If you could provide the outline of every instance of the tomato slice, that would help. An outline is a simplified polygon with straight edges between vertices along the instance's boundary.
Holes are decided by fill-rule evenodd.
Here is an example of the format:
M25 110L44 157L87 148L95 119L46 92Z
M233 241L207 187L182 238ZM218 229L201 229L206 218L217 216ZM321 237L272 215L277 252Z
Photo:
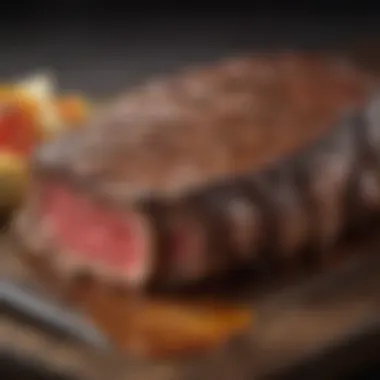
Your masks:
M4 103L0 105L0 150L4 150L25 156L30 153L37 140L36 127L32 114L25 109L21 105L14 103Z

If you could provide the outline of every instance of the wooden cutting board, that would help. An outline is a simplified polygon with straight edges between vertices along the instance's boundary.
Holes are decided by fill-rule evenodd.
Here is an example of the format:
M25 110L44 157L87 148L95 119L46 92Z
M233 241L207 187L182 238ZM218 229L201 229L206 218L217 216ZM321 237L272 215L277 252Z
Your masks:
M1 321L0 336L7 346L36 358L55 368L66 370L79 374L80 378L105 379L112 372L117 379L184 379L189 380L214 378L229 379L234 378L239 379L266 378L279 373L285 374L294 367L305 365L312 359L322 357L322 363L314 371L324 369L323 378L338 371L346 370L362 361L372 360L374 355L380 361L380 351L373 348L380 346L380 339L370 344L375 352L366 351L361 347L355 351L354 358L348 361L345 356L339 360L332 360L341 343L346 346L369 333L374 337L380 332L380 255L375 255L380 249L380 236L376 230L364 239L338 248L345 253L357 252L357 256L343 265L322 276L311 276L295 286L290 285L278 292L266 296L256 301L252 308L256 317L254 327L217 348L182 360L149 362L133 360L113 353L106 354L96 353L72 342L64 341L26 326L22 326L9 319ZM35 278L19 260L19 256L6 235L1 238L1 262L2 274L35 287ZM323 355L327 355L331 360L323 360Z

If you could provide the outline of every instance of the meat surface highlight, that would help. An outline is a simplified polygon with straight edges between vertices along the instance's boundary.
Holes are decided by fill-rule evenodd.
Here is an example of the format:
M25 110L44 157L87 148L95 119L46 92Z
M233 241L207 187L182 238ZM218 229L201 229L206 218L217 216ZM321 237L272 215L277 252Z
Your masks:
M28 207L28 202L20 211L17 228L26 246L42 254L62 271L70 275L85 270L104 278L142 287L152 281L194 281L212 274L228 270L235 263L251 262L259 251L277 250L288 256L305 244L310 235L310 210L306 208L285 171L279 170L284 181L262 181L260 185L244 184L248 177L260 182L255 173L324 135L339 118L344 109L360 107L372 91L373 79L349 63L337 57L287 54L274 54L262 57L237 58L203 68L187 71L142 86L128 93L97 114L85 129L78 130L42 146L34 156L32 190L35 207ZM264 195L268 192L279 191L276 186L280 187L285 200L274 203Z

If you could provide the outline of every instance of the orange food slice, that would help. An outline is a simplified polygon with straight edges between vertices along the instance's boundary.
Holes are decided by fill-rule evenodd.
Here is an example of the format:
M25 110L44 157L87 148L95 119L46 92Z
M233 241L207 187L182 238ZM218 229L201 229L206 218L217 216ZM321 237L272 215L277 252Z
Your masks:
M200 350L206 350L223 343L235 334L249 329L253 320L252 311L249 306L227 301L201 300L187 300L164 298L153 298L147 295L141 297L131 294L121 293L109 286L97 282L87 285L74 285L71 300L80 307L93 323L120 349L139 357L171 357L186 354L196 353Z
M66 123L70 125L77 124L84 122L88 114L88 110L89 106L83 97L76 95L71 95L63 97L57 99L55 103L59 117Z

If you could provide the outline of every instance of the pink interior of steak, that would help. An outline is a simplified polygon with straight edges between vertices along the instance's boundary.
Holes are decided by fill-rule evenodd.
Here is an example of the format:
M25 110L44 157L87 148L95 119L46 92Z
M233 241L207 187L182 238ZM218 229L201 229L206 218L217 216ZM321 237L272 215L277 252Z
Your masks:
M84 269L102 275L108 275L112 278L120 278L122 282L134 285L144 285L153 273L153 261L157 252L153 252L153 247L149 223L144 216L135 211L113 208L95 200L63 184L55 183L45 183L41 192L41 207L43 224L48 227L54 254L59 256L58 264L67 263L67 267L72 269L69 273L74 272L78 269ZM207 267L203 253L205 238L197 223L185 219L181 222L177 221L171 226L167 249L171 260L167 275L186 279L197 278L203 274Z
M150 256L149 247L150 241L147 231L148 226L139 214L131 211L119 210L106 206L70 189L64 185L54 184L46 184L42 193L42 215L52 235L52 242L59 255L67 256L69 260L74 261L77 267L98 268L105 272L125 278L130 282L137 282L144 281L150 268L149 262Z

